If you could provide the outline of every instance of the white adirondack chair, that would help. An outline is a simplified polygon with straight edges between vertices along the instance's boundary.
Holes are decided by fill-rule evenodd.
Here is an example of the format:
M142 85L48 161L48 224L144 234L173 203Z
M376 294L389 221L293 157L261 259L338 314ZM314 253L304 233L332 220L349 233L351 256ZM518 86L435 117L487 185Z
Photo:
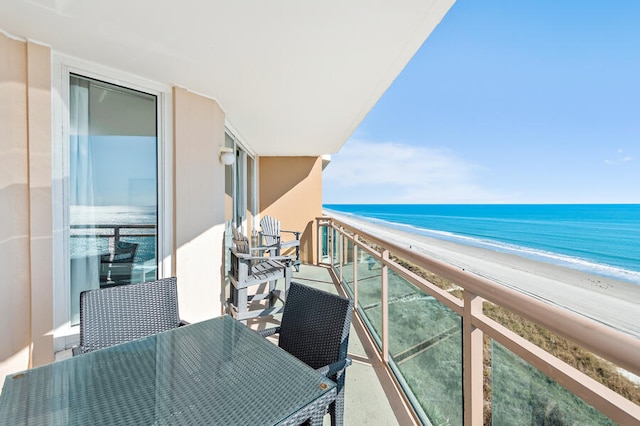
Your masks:
M295 249L295 258L293 262L294 269L299 272L300 260L300 231L288 231L280 229L280 221L270 216L265 216L260 220L261 232L261 245L271 251L270 255L280 256L291 249ZM282 240L282 233L292 234L294 239Z

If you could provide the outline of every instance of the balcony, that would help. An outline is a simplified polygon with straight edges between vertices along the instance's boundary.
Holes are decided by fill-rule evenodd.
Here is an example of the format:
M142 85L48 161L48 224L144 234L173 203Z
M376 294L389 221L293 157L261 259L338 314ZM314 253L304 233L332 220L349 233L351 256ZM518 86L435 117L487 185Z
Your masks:
M354 319L351 329L349 344L349 356L354 361L347 371L347 381L345 399L345 425L363 425L382 424L387 425L416 423L412 413L383 364L362 324ZM294 272L293 279L302 284L336 294L340 292L339 286L330 269L326 266L302 265L299 272ZM281 314L273 317L261 317L257 319L248 321L248 326L255 329L267 328L278 324ZM325 425L328 419L328 415L325 419Z
M327 291L344 293L355 299L357 310L352 328L349 353L354 362L348 371L345 414L346 424L541 424L550 421L585 424L635 424L640 422L640 406L610 389L508 329L494 319L497 307L521 316L524 322L531 322L572 341L600 358L636 375L640 374L640 341L630 336L617 332L574 314L568 313L450 266L425 257L330 218L322 217L317 220L320 265L304 265L294 276L295 281ZM113 245L122 234L119 230L84 230L80 227L75 232L86 238L100 238ZM276 316L249 321L250 328L261 329L276 324L280 318ZM147 238L152 229L123 231ZM432 271L428 280L418 269ZM633 398L637 401L640 391L636 385Z
M96 268L98 272L99 286L104 287L156 279L157 273L156 247L157 243L157 225L147 223L131 223L119 224L83 224L70 226L70 247L72 262L78 259L85 262L79 268L84 279L88 273L82 269L91 269L91 262L86 262L87 256L95 257ZM75 269L72 264L72 275ZM97 288L97 282L93 287Z
M640 374L640 342L631 336L614 331L593 321L548 305L532 298L360 231L338 220L325 217L317 219L321 267L305 265L293 279L326 290L345 292L355 299L357 310L351 335L350 352L354 362L347 375L346 424L412 424L545 424L552 421L556 424L639 424L640 406L508 329L493 318L495 307L508 311L574 343L599 358L635 375ZM446 290L432 283L443 280L456 284ZM432 272L432 278L426 279L416 272L417 267ZM637 399L639 390L636 384L631 397ZM260 329L264 324L257 322L251 325Z

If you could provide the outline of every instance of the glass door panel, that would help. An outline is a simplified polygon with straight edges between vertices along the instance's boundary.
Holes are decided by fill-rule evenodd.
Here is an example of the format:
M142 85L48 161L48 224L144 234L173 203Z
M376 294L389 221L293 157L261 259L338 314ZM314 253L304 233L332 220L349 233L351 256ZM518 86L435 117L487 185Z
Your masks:
M234 216L234 222L238 228L242 228L243 232L247 232L245 224L247 217L247 154L241 148L236 148L236 153L235 170L236 174L235 178L236 186L235 185L234 202L235 207Z
M246 196L247 204L246 208L247 228L247 235L257 238L258 229L254 228L254 217L256 213L254 186L254 181L255 161L251 156L247 155L246 162Z
M69 211L69 237L71 301L71 324L77 324L79 320L79 293L84 290L155 280L158 274L157 235L157 155L158 149L157 126L157 101L156 96L71 74L70 80Z

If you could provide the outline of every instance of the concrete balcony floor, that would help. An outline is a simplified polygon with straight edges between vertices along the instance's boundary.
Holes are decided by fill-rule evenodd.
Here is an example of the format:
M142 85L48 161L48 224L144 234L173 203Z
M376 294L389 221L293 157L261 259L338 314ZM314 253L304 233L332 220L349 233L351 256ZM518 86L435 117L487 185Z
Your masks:
M410 414L404 402L376 353L366 332L354 314L350 335L348 355L354 363L347 369L345 391L345 425L404 425L416 423ZM293 280L302 284L336 294L340 293L338 286L332 279L329 269L324 267L305 265L301 265L300 272L293 272ZM249 321L248 326L254 329L263 329L279 324L280 314L273 317L264 317ZM328 414L324 421L325 426L331 423ZM278 282L279 288L283 284Z

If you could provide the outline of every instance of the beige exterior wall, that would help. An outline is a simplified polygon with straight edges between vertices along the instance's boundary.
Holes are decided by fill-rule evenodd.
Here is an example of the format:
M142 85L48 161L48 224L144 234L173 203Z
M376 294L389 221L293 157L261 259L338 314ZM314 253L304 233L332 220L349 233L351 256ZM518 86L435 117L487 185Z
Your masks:
M51 158L52 152L51 67L50 48L15 40L0 34L0 120L0 260L0 267L3 273L0 295L0 379L8 374L53 361L53 324L52 181ZM219 315L222 311L224 296L223 287L225 198L224 167L219 161L219 148L224 142L224 113L216 102L176 87L174 91L174 145L173 194L167 194L174 199L173 245L171 274L178 277L181 316L190 322Z
M287 230L298 230L302 232L301 239L301 260L305 263L315 263L317 259L316 234L314 219L322 214L322 157L259 157L259 186L260 214L273 216L281 221L281 228Z
M180 88L174 88L174 232L173 275L177 276L180 314L183 319L193 322L221 315L224 299L222 283L224 275L225 185L225 166L219 162L219 148L224 145L224 113L215 101L197 95Z
M0 377L13 372L53 361L53 320L51 187L51 89L50 50L46 47L14 40L0 34L0 103L0 228L0 269L3 275L0 290Z
M52 131L51 54L49 48L12 39L0 34L0 123L0 266L3 276L0 292L0 379L10 373L53 361L53 311L54 307L52 235ZM184 319L193 322L222 314L224 304L224 238L225 220L230 219L231 200L225 192L225 166L219 162L219 148L224 145L225 114L214 100L197 95L181 88L173 88L173 194L165 194L173 200L172 259L170 274L178 277L180 312ZM302 231L302 259L306 262L315 262L313 218L321 214L321 159L316 157L264 157L259 159L259 212L280 218L283 228Z

